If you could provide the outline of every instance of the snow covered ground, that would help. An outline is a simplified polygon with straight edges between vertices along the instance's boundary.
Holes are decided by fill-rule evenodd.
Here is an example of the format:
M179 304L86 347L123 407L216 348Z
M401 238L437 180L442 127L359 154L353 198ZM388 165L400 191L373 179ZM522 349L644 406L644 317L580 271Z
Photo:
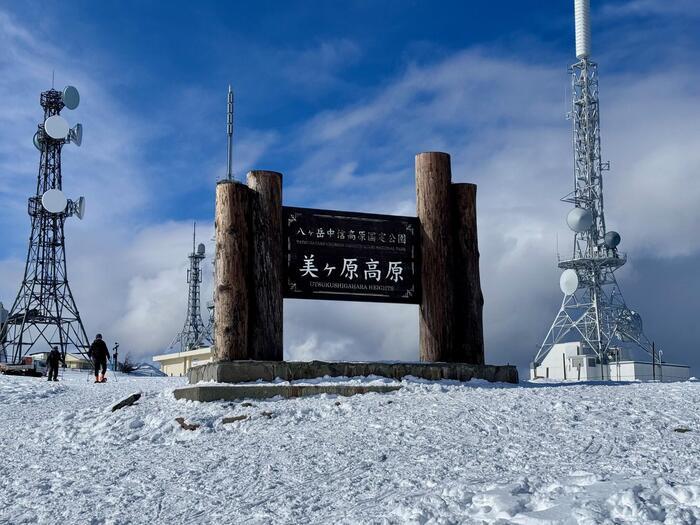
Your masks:
M405 381L401 392L340 398L330 396L285 400L201 404L174 400L172 389L184 383L184 379L120 377L103 385L88 383L84 374L66 372L62 382L52 384L42 379L0 376L0 523L168 523L654 523L685 524L700 523L700 382L649 384L492 385L479 382L464 384ZM139 389L144 395L137 405L112 413L110 406ZM183 430L174 419L179 416L202 426L194 431ZM221 418L247 414L249 419L223 424Z

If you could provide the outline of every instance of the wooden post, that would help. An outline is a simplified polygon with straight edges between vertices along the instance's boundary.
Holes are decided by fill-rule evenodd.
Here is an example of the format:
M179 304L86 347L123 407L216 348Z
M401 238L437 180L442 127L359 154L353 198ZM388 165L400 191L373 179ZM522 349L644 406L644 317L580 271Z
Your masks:
M282 207L282 174L270 171L250 171L247 176L248 187L253 190L251 207L252 247L252 279L249 344L251 358L257 360L268 360L279 361L283 360L283 285L282 280L283 258Z
M421 269L422 295L419 318L420 348L419 352L420 360L430 362L451 360L451 351L454 341L454 327L451 261L452 250L450 196L451 174L450 155L439 152L427 152L416 155L415 162L417 202L417 215L421 224Z
M455 326L455 345L451 356L451 360L473 364L484 364L483 309L484 301L480 283L479 256L477 230L476 201L477 186L473 184L452 184L451 190L452 216L453 222L454 262L453 275L455 280L453 289L455 294L454 314L456 319Z
M250 190L244 185L230 180L222 180L216 186L215 228L216 244L215 267L215 292L214 296L215 308L214 352L216 361L225 361L250 359L248 343L250 270L249 225Z

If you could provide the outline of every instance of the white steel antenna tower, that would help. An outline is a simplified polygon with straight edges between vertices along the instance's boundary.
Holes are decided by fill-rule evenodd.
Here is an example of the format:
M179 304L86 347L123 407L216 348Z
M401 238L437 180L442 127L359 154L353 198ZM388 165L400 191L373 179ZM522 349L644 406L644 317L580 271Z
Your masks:
M205 244L196 245L196 222L193 226L193 248L192 252L188 257L190 262L190 266L187 273L188 291L188 303L186 319L182 330L174 339L171 343L170 348L172 348L179 344L181 352L205 346L211 346L211 333L204 324L201 316L200 295L200 285L202 281L202 271L200 267L200 263L205 257Z
M639 349L652 355L652 345L643 332L641 316L627 307L613 272L626 263L626 255L619 253L620 234L606 230L603 201L603 172L609 170L609 163L602 163L600 131L597 64L590 59L590 0L574 0L577 63L572 65L572 106L574 165L574 190L561 200L574 205L567 217L567 223L574 232L574 245L571 259L559 260L558 267L564 269L559 283L565 296L559 311L534 359L534 366L538 366L555 344L580 340L584 353L593 353L601 364L624 358L630 358Z

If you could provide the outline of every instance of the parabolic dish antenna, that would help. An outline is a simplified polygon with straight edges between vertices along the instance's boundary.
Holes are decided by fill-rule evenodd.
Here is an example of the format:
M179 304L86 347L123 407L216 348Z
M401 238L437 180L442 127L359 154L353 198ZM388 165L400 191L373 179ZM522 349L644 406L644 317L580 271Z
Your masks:
M621 243L621 238L619 233L614 231L610 231L605 234L604 238L604 242L607 247L612 249L617 247Z
M73 110L77 108L79 104L80 100L80 96L78 90L73 86L66 86L62 93L62 99L64 104L68 109Z
M42 201L42 205L47 212L56 214L65 211L67 204L67 199L61 190L57 189L48 189L43 195L41 201Z
M593 223L593 218L590 210L577 207L570 211L566 220L570 229L578 233L586 231L590 229Z
M643 330L641 317L637 312L630 310L626 310L619 318L618 323L621 337L624 341L628 341L632 342L638 340Z
M574 294L573 293L577 290L579 285L579 281L578 276L576 271L572 269L567 269L561 274L560 281L560 288L563 294L567 296Z
M55 115L50 117L45 121L44 125L44 129L47 134L52 138L58 140L65 139L69 132L69 126L66 120L59 115Z
M200 256L205 254L205 245L201 243L198 246L197 250L197 254L200 255Z
M83 133L82 124L78 123L69 131L69 137L70 141L74 143L77 146L81 146Z
M39 151L43 151L43 144L40 142L39 137L39 131L38 131L34 134L33 139L33 143L35 146Z
M79 219L82 220L84 216L85 210L85 199L82 195L78 200L76 205L75 212Z
M642 319L640 315L635 311L629 310L626 316L626 323L634 332L638 333L642 332L643 327L642 324Z

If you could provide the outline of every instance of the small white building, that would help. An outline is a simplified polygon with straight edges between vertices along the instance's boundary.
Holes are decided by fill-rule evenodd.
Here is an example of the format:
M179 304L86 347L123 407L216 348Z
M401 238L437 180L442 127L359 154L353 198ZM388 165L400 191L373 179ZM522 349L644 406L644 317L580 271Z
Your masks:
M667 382L676 381L685 381L689 379L690 375L690 371L689 366L666 363L656 363L654 372L652 369L654 366L651 361L647 362L635 361L621 361L609 364L610 375L610 379L617 381L644 380L654 380Z
M169 376L184 376L192 367L212 362L213 358L212 347L202 347L182 352L176 352L154 356L153 360L159 364L162 372Z
M530 372L530 379L547 378L557 380L592 381L608 380L619 381L651 380L664 381L681 381L688 380L690 376L689 366L658 362L653 365L651 361L634 361L628 360L614 361L607 364L602 364L595 354L583 353L580 342L555 344L538 366L531 365Z
M67 353L65 356L65 363L67 368L72 369L92 369L93 365L90 360L78 355ZM41 366L45 366L48 360L49 352L37 352L39 353L34 353L29 356L32 362L38 362Z

